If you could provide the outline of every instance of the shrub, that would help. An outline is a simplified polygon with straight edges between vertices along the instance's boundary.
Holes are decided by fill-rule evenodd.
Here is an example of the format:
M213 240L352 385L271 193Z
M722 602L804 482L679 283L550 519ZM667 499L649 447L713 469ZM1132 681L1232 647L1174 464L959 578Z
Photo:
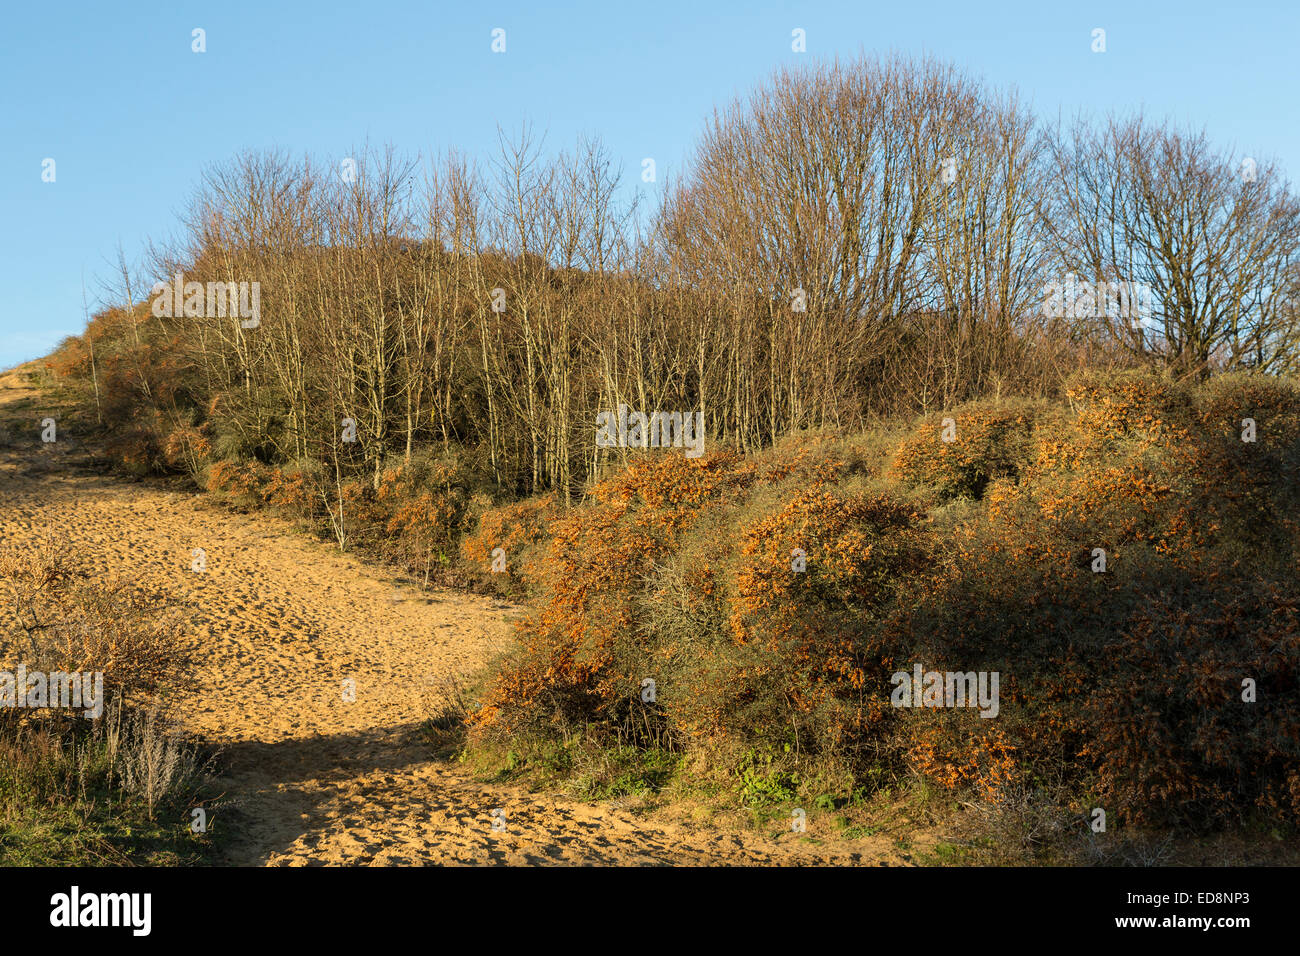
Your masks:
M1292 384L1257 378L1227 379L1197 388L1134 374L1077 379L1068 389L1069 408L979 406L953 413L967 440L945 453L934 422L904 436L881 484L851 443L828 437L746 458L720 451L698 461L646 456L600 485L586 505L549 519L550 561L539 580L540 607L520 624L521 648L502 661L469 717L471 746L556 733L695 756L681 764L729 769L742 793L794 793L829 766L857 788L908 771L942 792L966 792L994 807L1050 784L1070 815L1102 805L1123 821L1200 827L1261 814L1277 820L1300 821L1300 725L1293 692L1300 669L1296 599L1300 400ZM998 719L968 709L893 709L890 676L919 662L926 670L999 672ZM1256 418L1258 441L1241 442L1241 418ZM1243 679L1255 681L1256 703L1242 701ZM805 552L806 571L790 566L795 548ZM641 697L646 678L655 680L654 700ZM955 496L980 497L981 504L953 505Z
M505 663L470 722L480 736L542 726L601 728L612 739L652 739L656 746L726 748L734 740L814 754L841 750L882 720L882 708L868 699L880 679L866 671L857 636L893 598L896 581L926 562L922 518L914 509L881 494L835 495L823 483L843 471L843 463L824 453L782 462L747 462L732 453L718 452L695 463L681 457L639 461L595 491L596 502L555 521L542 607L521 626L522 649ZM791 552L796 547L806 551L807 571L793 571ZM654 701L642 697L647 677L659 687Z
M382 513L374 518L385 534L384 553L411 570L422 573L427 583L433 565L443 568L449 564L461 533L467 501L467 478L453 461L445 459L416 459L382 473L375 500Z
M271 481L272 469L254 460L240 462L219 459L210 465L207 472L207 491L232 504L246 508L258 508L266 501L266 490Z
M1015 480L1028 461L1030 453L1030 436L1041 407L1035 403L1019 402L1006 404L969 403L943 415L928 416L900 445L889 468L890 477L907 485L932 487L941 501L962 497L980 499L991 481L1002 479Z
M481 579L497 583L505 590L511 590L508 585L518 583L524 590L540 578L540 561L544 560L544 549L540 546L550 541L551 525L559 514L554 495L549 494L502 506L484 508L479 515L475 529L461 540L461 555ZM494 553L499 547L505 554L505 573L491 572Z
M5 605L0 627L0 664L10 671L23 662L30 671L103 672L105 708L98 716L55 708L0 708L0 863L12 864L193 863L208 846L206 838L189 834L187 810L206 778L209 766L194 746L169 727L165 706L190 684L190 660L182 639L184 619L167 595L92 575L77 567L66 554L49 544L40 550L0 550L0 597Z
M103 672L106 695L142 700L172 694L186 687L192 673L189 651L176 640L183 624L182 609L169 595L119 579L105 578L77 567L68 556L51 544L44 551L8 549L0 550L0 580L6 589L9 609L0 643L7 659L25 661L30 668L71 672Z

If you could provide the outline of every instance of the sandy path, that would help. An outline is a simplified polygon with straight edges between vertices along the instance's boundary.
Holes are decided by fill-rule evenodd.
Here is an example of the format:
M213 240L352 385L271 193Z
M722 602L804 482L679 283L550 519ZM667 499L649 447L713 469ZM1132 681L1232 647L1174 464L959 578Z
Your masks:
M477 782L454 765L433 759L418 733L425 692L437 678L474 672L509 638L508 604L448 590L425 595L271 517L232 515L196 495L110 477L89 468L88 448L63 430L53 446L40 443L38 422L48 411L18 373L0 375L0 429L7 419L9 436L0 436L0 542L23 545L53 537L75 549L82 564L182 593L193 606L194 635L202 664L201 690L183 709L183 720L200 736L222 746L230 770L221 783L233 805L226 861L242 865L562 863L903 863L887 838L840 842L833 850L803 836L720 830L660 813L648 819L608 803L588 804ZM190 571L194 548L206 552L206 572ZM504 810L505 832L493 831L493 808ZM355 680L355 702L344 702L343 681Z

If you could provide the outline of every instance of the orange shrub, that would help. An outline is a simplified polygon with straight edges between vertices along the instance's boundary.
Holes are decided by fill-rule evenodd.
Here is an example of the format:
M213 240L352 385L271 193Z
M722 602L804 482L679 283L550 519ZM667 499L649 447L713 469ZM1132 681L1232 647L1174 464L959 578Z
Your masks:
M908 485L932 486L943 500L959 497L981 498L991 480L1015 479L1028 460L1030 448L1029 438L1039 407L1029 403L998 405L974 403L957 408L950 413L928 416L912 435L901 443L888 470L889 477Z
M264 490L270 478L271 469L259 462L249 461L241 463L222 460L212 463L208 470L207 490L236 504L246 507L256 507L264 503Z
M1255 379L1185 389L1146 375L1074 382L1068 409L957 411L959 441L945 452L936 421L903 441L886 475L899 482L985 498L983 509L945 509L941 522L871 485L837 459L834 440L748 459L723 451L698 461L646 456L596 488L591 504L546 519L552 540L538 608L520 627L521 649L503 662L471 720L474 737L578 725L622 743L640 741L713 753L832 755L864 781L884 768L907 769L942 787L996 800L1007 790L1052 781L1127 821L1204 824L1254 813L1300 820L1300 712L1293 700L1300 669L1300 607L1293 582L1300 569L1300 399L1291 384ZM996 720L966 709L896 710L890 703L891 674L919 663L928 670L999 673L1000 699ZM508 511L484 523L469 552L483 558L489 543L508 533ZM1257 442L1241 442L1242 418L1256 419ZM653 704L638 696L647 678L657 687ZM1256 702L1242 700L1244 678L1255 681ZM1105 574L1094 565L1094 547L1107 551ZM794 549L804 552L805 571L793 569Z
M1108 375L1088 374L1077 377L1065 390L1076 416L1077 433L1075 443L1085 453L1098 454L1122 442L1132 442L1141 447L1174 447L1188 437L1189 411L1187 390L1152 374L1134 372Z
M305 515L312 513L315 504L312 486L308 472L302 469L290 470L277 466L272 469L266 484L261 491L262 499L271 506L284 509L292 513Z
M494 551L499 547L506 555L505 573L507 580L521 579L530 580L535 577L536 570L533 565L537 556L537 546L549 539L551 523L558 515L554 493L482 511L474 530L461 540L461 552L463 559L478 571L494 580L499 578L490 571Z
M192 475L197 475L203 463L207 460L211 450L211 445L206 433L206 426L178 425L168 431L162 446L162 458L168 467L175 469L183 469Z
M553 520L541 608L520 626L521 649L488 689L473 721L478 727L498 729L537 719L566 722L613 719L641 678L618 664L623 645L637 647L636 600L639 584L710 501L731 493L753 478L733 452L714 452L694 461L678 455L636 457L625 471L596 486L593 504Z
M522 650L498 673L473 721L477 732L507 732L532 722L584 723L620 732L629 714L645 711L638 693L648 678L661 688L651 724L662 739L704 742L720 736L776 741L793 734L797 745L810 751L833 750L882 723L883 709L866 694L880 681L877 672L868 676L853 635L892 598L895 580L925 563L921 514L888 498L865 495L838 497L823 486L843 465L828 457L810 457L771 468L722 451L695 463L680 457L642 460L595 490L596 503L555 519L541 607L521 627ZM806 552L806 570L794 571L791 552L796 546Z
M1300 710L1295 704L1300 668L1300 603L1293 588L1271 583L1229 588L1205 579L1195 600L1186 595L1154 595L1115 637L1104 653L1104 678L1089 707L1092 725L1079 754L1097 765L1099 794L1134 820L1176 819L1201 828L1223 817L1253 810L1300 821ZM1247 701L1246 679L1253 682L1253 700Z

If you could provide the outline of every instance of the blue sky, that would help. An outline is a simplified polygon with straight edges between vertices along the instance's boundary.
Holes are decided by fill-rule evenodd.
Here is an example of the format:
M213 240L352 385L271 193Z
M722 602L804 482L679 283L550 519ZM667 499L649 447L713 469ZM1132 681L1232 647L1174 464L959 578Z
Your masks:
M277 147L338 159L367 141L425 155L454 146L483 157L495 147L497 123L510 130L530 120L558 150L583 133L599 135L635 182L644 156L656 158L661 184L683 161L709 110L744 92L781 63L873 51L936 55L968 68L996 85L1015 86L1040 115L1137 110L1207 128L1216 141L1245 155L1276 158L1294 181L1300 173L1300 130L1296 106L1300 5L1290 0L1263 2L938 2L539 3L339 2L58 2L9 4L0 16L0 341L0 368L43 354L82 325L83 275L93 308L119 244L137 261L147 241L168 239L203 167L247 148ZM506 29L506 53L491 52L491 30ZM205 29L207 52L191 52L191 30ZM1106 53L1092 53L1092 29L1106 29ZM807 54L790 50L794 28L806 31ZM42 182L42 160L56 160L56 182Z

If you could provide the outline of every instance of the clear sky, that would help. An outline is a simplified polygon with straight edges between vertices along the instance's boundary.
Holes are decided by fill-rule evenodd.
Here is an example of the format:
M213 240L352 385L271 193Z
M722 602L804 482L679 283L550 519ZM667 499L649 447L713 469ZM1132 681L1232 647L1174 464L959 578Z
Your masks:
M83 275L93 309L120 242L130 260L140 261L146 241L168 239L203 167L245 149L275 146L337 160L367 141L425 155L453 146L484 157L496 143L496 128L532 121L553 149L569 147L580 132L599 135L638 185L642 158L655 157L661 184L681 164L710 109L749 89L779 64L868 51L932 54L962 65L996 85L1014 85L1041 116L1137 109L1206 128L1216 141L1245 155L1276 158L1295 182L1300 176L1299 68L1300 4L1296 0L1066 3L927 0L882 2L714 2L468 3L314 0L310 2L45 0L5 4L0 21L0 369L41 354L82 327ZM493 28L506 30L506 53L491 52ZM191 52L193 29L206 30L206 53ZM1106 53L1092 53L1094 27L1106 30ZM795 27L806 31L806 54L790 49ZM41 181L46 158L55 159L55 182Z

